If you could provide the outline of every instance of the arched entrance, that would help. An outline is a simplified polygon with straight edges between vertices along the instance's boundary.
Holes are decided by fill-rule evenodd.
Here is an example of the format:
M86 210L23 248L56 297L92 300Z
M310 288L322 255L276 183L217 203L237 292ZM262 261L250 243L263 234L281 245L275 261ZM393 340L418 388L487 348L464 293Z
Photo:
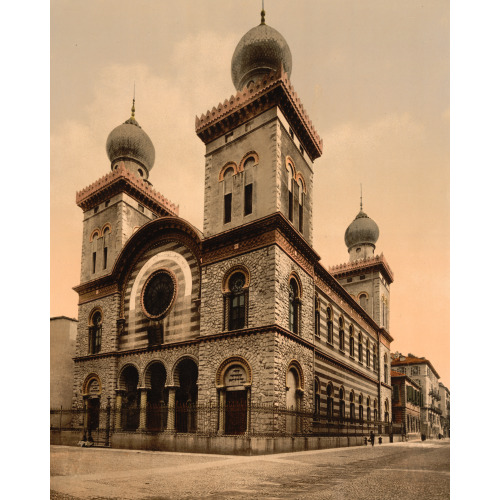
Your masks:
M285 432L295 434L300 433L301 429L300 414L303 389L303 376L301 367L296 361L292 361L289 365L286 375L286 409ZM319 390L319 381L315 379L315 389ZM319 409L319 398L318 400L318 411Z
M147 389L146 418L146 429L152 431L160 431L164 428L166 421L165 388L167 378L165 368L162 362L158 361L149 365L145 374L145 384Z
M251 372L249 364L243 358L235 357L227 360L219 367L216 377L216 384L219 389L219 402L220 406L219 421L219 432L231 435L240 435L246 433L249 427L250 421L248 412L249 408L250 389L251 383Z
M134 431L139 427L140 405L140 400L138 388L139 380L139 376L137 368L134 366L130 365L125 367L120 376L119 387L119 394L117 398L121 398L121 414L120 425L116 426L128 431Z
M179 362L174 371L174 379L178 388L176 392L176 407L175 428L177 432L196 432L196 408L198 393L198 388L197 384L198 376L198 368L196 362L189 358L185 358Z
M84 408L83 436L83 440L93 441L92 433L98 433L100 421L100 400L102 387L101 386L101 382L97 374L90 374L86 379L83 385L82 391Z

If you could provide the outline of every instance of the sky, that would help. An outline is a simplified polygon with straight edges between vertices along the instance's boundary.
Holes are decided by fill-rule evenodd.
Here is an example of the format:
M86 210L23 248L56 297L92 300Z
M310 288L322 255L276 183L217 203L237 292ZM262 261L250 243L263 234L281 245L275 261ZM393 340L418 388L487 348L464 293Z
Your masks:
M343 233L359 211L360 184L363 184L363 209L379 225L380 235L375 253L383 253L396 277L391 287L391 350L429 358L444 384L450 388L450 78L450 20L448 0L370 0L266 0L266 23L279 31L288 42L293 58L291 81L323 142L323 156L314 162L314 247L325 267L349 261ZM148 0L51 0L50 23L50 315L77 317L78 295L71 289L79 283L83 216L75 201L75 193L109 172L110 166L104 146L109 132L128 118L135 84L136 118L155 146L156 160L149 179L156 190L180 206L180 215L202 230L204 169L204 145L194 132L195 118L235 93L230 74L231 56L240 38L260 21L261 0Z

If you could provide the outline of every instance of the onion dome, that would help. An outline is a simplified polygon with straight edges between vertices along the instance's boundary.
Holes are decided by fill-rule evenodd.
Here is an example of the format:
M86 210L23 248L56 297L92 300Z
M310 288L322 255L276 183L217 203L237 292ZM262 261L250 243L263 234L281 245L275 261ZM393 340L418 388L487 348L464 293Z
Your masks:
M355 246L366 245L370 245L374 247L379 237L379 229L376 223L364 213L362 209L348 227L345 233L345 243L349 250Z
M122 124L117 127L109 134L106 144L106 150L111 163L111 169L117 160L131 160L136 162L143 166L148 172L152 169L155 158L155 150L152 142L148 135L144 132L138 123L135 119L135 99L133 100L132 113L130 118Z
M287 43L283 36L275 29L265 24L265 12L261 11L261 24L251 29L242 37L237 46L232 57L231 70L233 83L239 92L246 86L272 71L280 70L282 64L286 73L290 77L292 69L292 57L291 52Z

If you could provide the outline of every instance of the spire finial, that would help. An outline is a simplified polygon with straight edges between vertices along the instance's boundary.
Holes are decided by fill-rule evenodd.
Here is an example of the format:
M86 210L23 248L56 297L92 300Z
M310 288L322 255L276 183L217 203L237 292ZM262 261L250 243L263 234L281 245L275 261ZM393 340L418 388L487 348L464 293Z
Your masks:
M131 110L131 118L134 119L135 119L135 81L134 83L133 101L133 102Z
M264 0L262 0L262 4L261 17L261 25L264 24L265 24L265 15L264 4Z
M360 189L361 193L360 200L360 211L364 210L363 209L362 202L362 184L360 184Z

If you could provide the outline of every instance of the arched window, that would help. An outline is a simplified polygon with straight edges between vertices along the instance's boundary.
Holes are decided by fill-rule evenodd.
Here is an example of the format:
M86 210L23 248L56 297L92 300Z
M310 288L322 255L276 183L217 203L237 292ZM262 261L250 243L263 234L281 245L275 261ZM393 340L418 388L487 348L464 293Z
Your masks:
M343 420L345 419L345 392L343 387L342 386L339 390L339 407L340 419Z
M371 421L371 412L370 401L370 397L367 397L366 406L367 404L367 421Z
M375 344L373 346L373 363L374 371L378 372L377 355L377 348Z
M355 421L355 396L354 391L351 391L350 396L350 421L353 422Z
M329 383L327 387L327 420L329 421L333 420L333 387L331 383Z
M304 195L305 197L304 190L304 186L303 182L301 178L300 177L298 181L299 195L299 230L302 234L303 230L303 213Z
M384 381L387 385L388 383L388 369L387 354L384 354Z
M327 339L328 343L333 344L333 320L332 309L329 307L327 307Z
M226 297L227 309L227 318L228 330L237 330L246 327L248 287L247 279L242 271L236 271L229 278L227 286L229 292Z
M355 350L354 331L354 329L352 325L350 325L349 330L350 335L349 344L349 352L350 356L354 358Z
M377 399L374 399L374 421L378 421L378 414L377 403Z
M89 332L89 354L94 354L99 353L101 349L102 327L102 313L98 310L93 313L90 321Z
M314 417L319 420L320 414L320 384L319 380L315 377L315 400L314 413Z
M361 423L364 419L363 402L363 397L360 393L358 400L359 404L359 419Z
M252 156L245 160L243 168L245 177L244 198L244 216L251 214L253 210L253 167L255 163L255 158Z
M363 293L359 297L359 302L362 308L366 311L367 309L368 303L368 299L367 295Z
M389 423L389 403L387 399L386 399L384 403L384 418L385 422Z
M370 353L370 343L368 339L367 338L366 351L366 366L369 368L371 364Z
M318 297L316 295L315 302L315 335L320 338L320 301Z
M103 229L103 269L107 269L108 261L108 247L110 230L110 226L106 225Z
M291 222L293 222L293 169L291 165L287 162L286 166L287 174L288 197L288 217Z
M227 168L224 174L223 180L224 190L224 224L231 222L232 210L232 194L233 176L234 172L233 168Z
M363 333L359 332L358 337L358 360L361 364L363 360L363 343L362 334Z
M344 325L344 321L343 317L339 317L339 349L342 351L344 351L345 346L344 344L345 340Z
M299 334L300 308L300 302L299 287L296 279L292 277L289 284L289 326L290 330L294 333Z

